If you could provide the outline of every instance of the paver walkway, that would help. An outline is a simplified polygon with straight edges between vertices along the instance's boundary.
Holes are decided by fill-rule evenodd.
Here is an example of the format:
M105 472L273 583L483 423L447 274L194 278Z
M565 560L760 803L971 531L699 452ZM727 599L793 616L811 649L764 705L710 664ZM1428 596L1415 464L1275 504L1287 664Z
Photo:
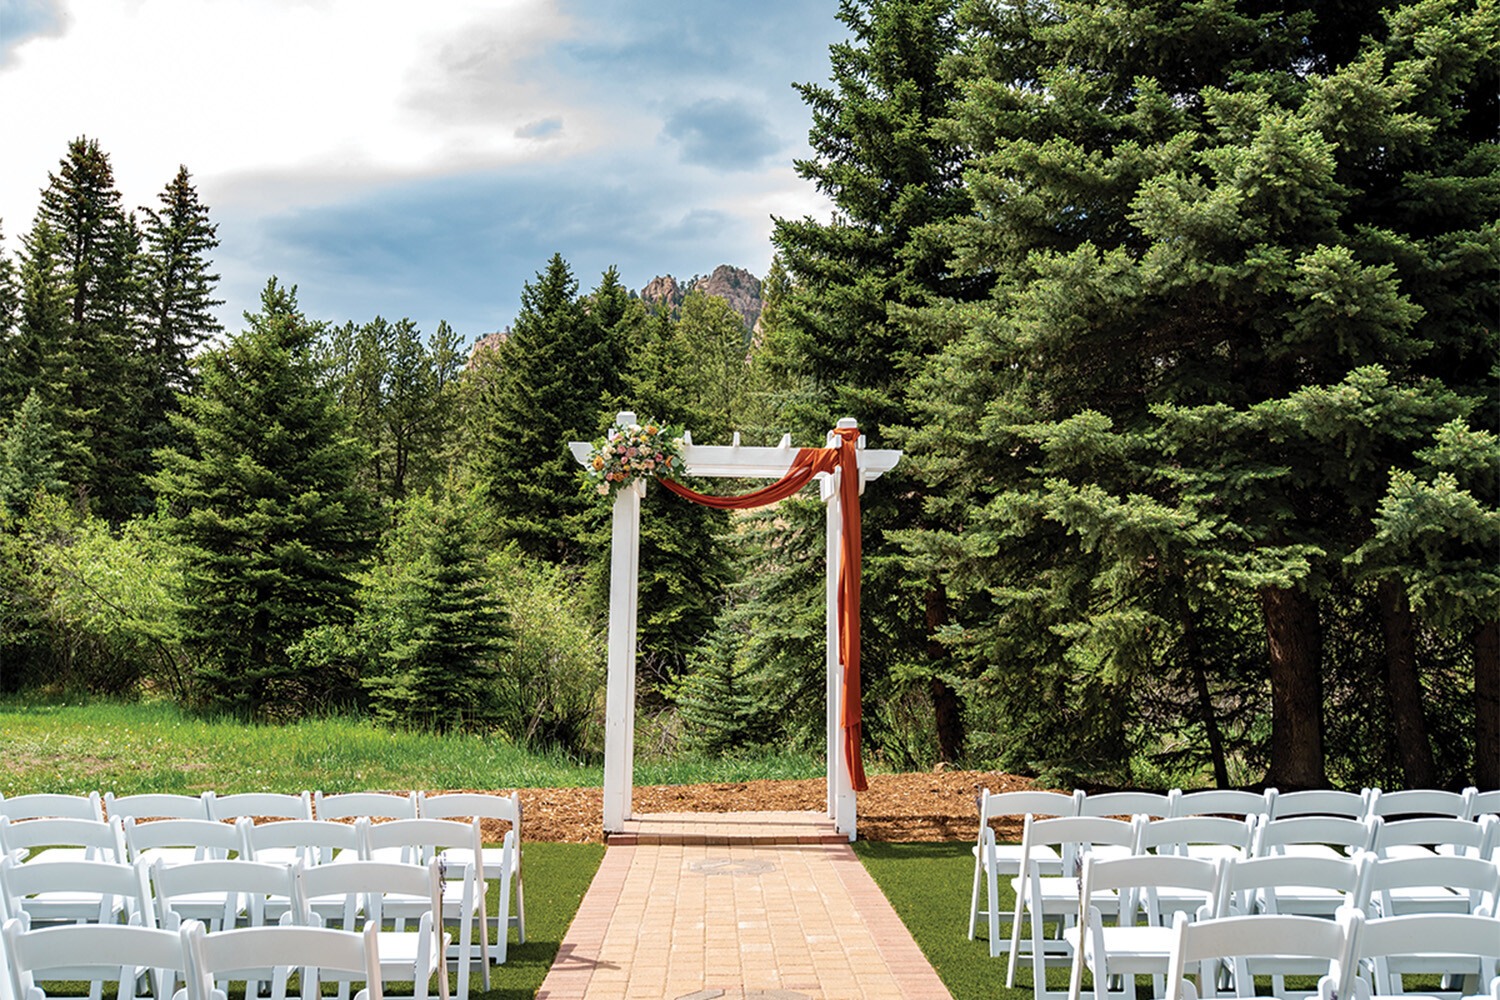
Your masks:
M742 813L709 815L663 814L627 821L625 833L610 838L610 846L537 996L542 1000L952 1000L948 992L846 841L818 813Z

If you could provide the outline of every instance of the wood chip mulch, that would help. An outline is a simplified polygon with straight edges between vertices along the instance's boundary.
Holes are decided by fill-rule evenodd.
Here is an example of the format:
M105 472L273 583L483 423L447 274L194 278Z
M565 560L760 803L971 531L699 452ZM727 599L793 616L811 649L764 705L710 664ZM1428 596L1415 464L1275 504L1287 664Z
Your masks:
M870 775L868 790L858 795L858 832L861 839L894 842L939 841L974 841L977 837L977 803L982 789L998 792L1038 788L1031 779L996 772L946 770L928 773ZM825 781L818 778L786 781L760 780L740 783L675 786L638 786L633 790L633 813L764 811L822 811L825 803ZM602 843L602 791L598 788L519 789L523 813L523 834L527 841ZM1003 839L1020 840L1019 819L997 827ZM495 830L485 829L485 840L499 840L500 825L494 822Z

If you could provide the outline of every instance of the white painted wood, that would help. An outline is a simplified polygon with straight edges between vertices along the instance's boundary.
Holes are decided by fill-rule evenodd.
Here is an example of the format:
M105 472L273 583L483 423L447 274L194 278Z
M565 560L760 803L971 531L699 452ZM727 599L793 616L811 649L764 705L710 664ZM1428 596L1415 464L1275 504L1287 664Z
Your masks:
M603 784L603 819L606 832L622 832L624 821L631 818L633 782L633 738L635 705L636 620L638 605L639 530L640 503L645 491L643 480L617 492L612 515L611 584L607 671L605 769ZM618 418L623 425L634 421L634 414L621 413Z

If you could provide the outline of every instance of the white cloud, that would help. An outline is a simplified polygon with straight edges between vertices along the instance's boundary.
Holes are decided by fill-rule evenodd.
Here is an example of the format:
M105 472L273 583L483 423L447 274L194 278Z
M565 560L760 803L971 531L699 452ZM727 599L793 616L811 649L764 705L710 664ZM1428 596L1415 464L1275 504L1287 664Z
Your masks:
M406 0L67 0L63 32L32 37L15 46L0 76L0 105L6 109L6 154L0 161L0 216L13 236L29 225L38 194L74 136L89 135L109 154L127 205L150 204L182 162L192 171L206 200L215 207L270 191L283 206L402 179L489 167L582 149L605 139L602 117L562 106L516 66L526 55L565 35L570 27L553 0L431 0L418 6ZM560 116L568 127L545 144L516 135L528 122Z

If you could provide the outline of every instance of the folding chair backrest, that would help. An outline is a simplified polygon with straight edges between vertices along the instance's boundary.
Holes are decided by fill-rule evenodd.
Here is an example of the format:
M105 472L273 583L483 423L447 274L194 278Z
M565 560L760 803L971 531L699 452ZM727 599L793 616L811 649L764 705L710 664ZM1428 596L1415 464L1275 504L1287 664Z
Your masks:
M383 995L378 952L378 924L369 923L362 933L306 926L252 927L206 934L198 924L183 934L193 971L188 980L188 1000L212 1000L215 979L231 980L265 978L267 970L283 967L300 968L302 996L308 1000L321 996L320 983L329 979L366 981L367 987L359 996L371 1000L381 1000Z
M1174 815L1177 799L1181 794L1180 790L1174 789L1167 794L1139 791L1120 791L1084 796L1077 815L1084 816L1126 816L1145 815L1151 817L1164 818Z
M78 848L87 860L125 861L126 857L122 825L118 819L108 821L88 819L46 817L13 822L7 817L0 817L0 854L19 856L26 852L26 861L37 857L36 848Z
M1480 792L1475 788L1472 800L1472 811L1474 816L1487 815L1495 815L1500 816L1500 789Z
M186 897L198 903L206 896L222 896L224 901L225 929L231 928L233 915L239 911L239 899L244 898L248 903L247 914L252 925L262 923L264 902L271 898L288 900L295 914L294 921L306 924L308 920L305 910L299 909L300 891L296 884L301 864L285 865L235 859L203 861L191 864L167 865L159 861L150 867L151 883L158 910L158 925L174 930L182 923L176 908L177 900Z
M980 824L984 825L999 817L1010 816L1022 817L1027 814L1039 817L1067 817L1079 815L1079 807L1086 794L1080 790L1068 795L1059 792L1031 790L997 793L984 789L981 794L980 805Z
M1366 921L1357 950L1362 959L1398 958L1419 959L1421 964L1414 970L1429 974L1435 972L1473 973L1477 968L1480 983L1485 984L1500 972L1500 918L1486 915L1431 913L1390 917ZM1401 967L1393 964L1392 972Z
M1374 817L1367 820L1321 815L1307 815L1273 820L1258 825L1254 854L1258 856L1286 853L1285 848L1292 845L1332 845L1343 848L1350 854L1363 850L1370 850L1382 821Z
M18 864L13 857L0 859L0 920L20 916L25 898L41 893L97 894L100 898L101 919L113 909L107 905L110 896L125 903L132 913L138 914L142 926L155 926L151 908L151 897L144 871L137 866L117 862L74 860L43 864Z
M259 816L292 819L313 819L311 792L304 791L298 795L280 793L242 793L220 796L210 791L205 793L210 818L219 821L235 819L242 816L255 817Z
M1389 893L1392 889L1426 887L1443 887L1467 896L1469 913L1482 911L1494 916L1500 903L1500 865L1473 856L1433 855L1387 859L1376 858L1369 866L1369 888L1372 901L1381 898L1387 914L1392 913Z
M272 849L297 851L297 857L308 867L332 861L336 851L348 851L350 859L359 856L363 846L363 825L324 820L281 820L259 824L245 822L239 827L243 838L240 855L250 860L257 860L257 852Z
M435 858L445 847L479 849L479 824L477 820L468 823L447 819L420 819L396 820L365 826L364 831L368 857L381 850L396 848L411 848L411 863L425 864Z
M320 820L348 819L362 817L399 819L404 818L417 818L417 793L411 791L405 795L381 792L355 792L327 795L317 790L314 794L314 809L316 818Z
M1175 817L1206 816L1233 816L1248 817L1270 813L1275 790L1259 793L1235 789L1208 789L1183 793L1177 799Z
M0 815L15 820L28 820L40 818L66 818L103 821L104 817L99 793L95 791L86 796L52 793L37 793L5 798L0 796Z
M1137 909L1144 910L1147 924L1159 926L1161 914L1156 899L1158 889L1176 889L1207 893L1208 913L1217 912L1222 870L1221 864L1209 860L1169 855L1140 854L1119 858L1098 858L1086 855L1083 862L1080 892L1080 913L1087 915L1095 892L1114 890L1144 890L1118 893L1118 922L1121 927L1137 924L1135 917Z
M1167 979L1167 1000L1187 1000L1198 995L1183 976L1197 973L1207 996L1216 995L1216 974L1219 961L1225 959L1313 959L1329 961L1329 983L1320 985L1320 997L1348 997L1355 967L1353 952L1363 918L1354 910L1344 910L1334 920L1288 915L1237 916L1193 922L1182 912L1176 916L1174 926L1174 940ZM1235 984L1239 996L1255 996L1254 981Z
M1242 856L1248 857L1253 843L1258 816L1253 814L1240 820L1223 816L1186 816L1157 820L1143 825L1140 849L1161 854L1187 854L1189 845L1220 845L1232 848Z
M1495 822L1487 817L1480 821L1448 817L1424 817L1381 822L1370 847L1379 857L1386 857L1388 848L1395 846L1454 847L1454 853L1488 858L1493 845Z
M344 896L350 900L349 912L357 912L362 900L365 920L378 925L382 915L382 896L388 894L429 898L435 913L440 915L442 911L442 895L440 865L435 861L423 865L361 860L352 862L302 869L299 874L299 890L305 899Z
M1112 818L1087 816L1038 819L1028 815L1023 825L1023 878L1027 872L1034 848L1043 845L1056 848L1061 856L1065 875L1074 874L1081 870L1082 856L1095 846L1122 847L1133 853L1139 849L1140 830L1143 823L1135 820L1128 822Z
M1327 789L1315 789L1283 793L1279 792L1274 796L1270 815L1272 819L1319 815L1363 819L1368 813L1368 797L1357 793Z
M184 949L178 933L151 928L119 924L73 924L29 930L25 919L10 919L0 931L4 953L10 967L10 984L18 1000L36 1000L63 995L41 989L39 982L62 983L77 981L113 980L119 983L118 997L123 998L134 996L137 974L144 969L161 969L185 972Z
M1411 789L1385 792L1377 789L1372 792L1370 807L1371 814L1386 817L1428 816L1467 819L1472 817L1473 802L1472 795L1434 789Z
M194 851L194 860L221 860L240 849L243 838L236 825L204 819L162 819L139 823L132 817L126 817L123 824L125 840L131 861L150 860L153 853L165 849L190 849Z
M132 817L138 819L157 819L174 818L206 820L210 818L205 796L192 796L170 793L146 793L116 797L113 792L106 792L104 798L104 810L107 817Z
M1374 856L1363 854L1355 858L1336 858L1309 856L1268 856L1230 862L1225 869L1224 888L1220 900L1219 917L1235 915L1250 916L1255 913L1255 900L1261 900L1265 913L1279 913L1277 889L1288 887L1326 889L1344 894L1346 906L1363 910L1368 903L1369 873Z

